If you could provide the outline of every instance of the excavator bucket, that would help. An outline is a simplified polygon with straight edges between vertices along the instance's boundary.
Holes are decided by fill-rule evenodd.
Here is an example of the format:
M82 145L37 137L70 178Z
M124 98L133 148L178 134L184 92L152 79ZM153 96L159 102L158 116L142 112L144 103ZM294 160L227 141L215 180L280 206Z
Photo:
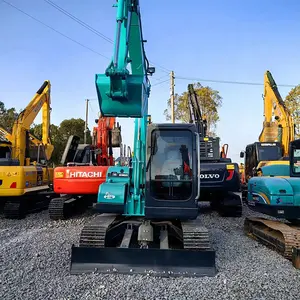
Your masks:
M151 249L129 248L101 248L75 247L73 244L71 252L71 274L101 273L140 274L147 274L155 276L172 277L182 276L185 277L200 277L207 276L211 277L216 275L215 256L215 251L211 250L201 251L172 250L168 249Z
M99 105L101 112L102 116L121 117L142 117L144 108L144 98L145 93L143 84L144 76L136 75L127 75L125 79L112 79L104 74L96 74L96 88L99 101Z

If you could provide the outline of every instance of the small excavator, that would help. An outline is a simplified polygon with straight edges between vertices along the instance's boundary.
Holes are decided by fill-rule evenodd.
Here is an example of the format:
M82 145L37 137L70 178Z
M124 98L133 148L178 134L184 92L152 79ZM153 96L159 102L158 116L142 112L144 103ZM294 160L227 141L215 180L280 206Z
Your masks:
M200 196L200 138L195 124L174 124L170 123L154 124L148 114L148 101L151 87L148 75L155 73L155 68L151 67L145 54L142 30L139 0L120 0L116 2L117 12L117 23L114 53L113 58L105 73L96 75L96 86L101 114L105 117L118 117L135 118L133 157L129 166L110 166L106 173L106 182L100 185L97 202L92 206L99 214L89 223L84 226L81 232L78 246L72 246L70 274L79 274L92 272L101 273L109 273L146 274L160 276L212 276L216 275L215 252L211 247L208 229L203 226L198 216L198 200ZM131 65L131 72L126 68Z
M220 139L207 136L207 129L206 120L202 115L196 92L194 89L193 84L188 84L188 97L190 117L190 123L194 123L197 127L200 137L201 182L201 188L202 192L199 201L209 201L212 208L218 211L221 216L228 217L240 217L242 214L242 202L239 194L240 188L240 179L238 165L237 163L232 163L230 158L227 158L228 144L223 145L220 153Z
M36 211L48 206L50 199L55 195L52 189L53 173L53 168L49 167L48 163L51 157L54 148L51 143L49 134L50 124L50 94L51 86L48 80L42 85L25 109L20 113L13 126L12 133L10 134L2 129L8 142L7 147L0 159L0 201L4 201L4 216L7 218L24 218L28 212ZM29 134L30 127L37 115L42 108L42 142L38 140L33 136ZM34 143L35 147L29 145Z
M270 220L263 218L251 218L249 217L245 219L244 227L245 233L279 252L285 257L289 259L293 259L293 247L295 252L299 257L300 253L299 247L300 245L300 229L299 231L300 218L300 140L295 140L290 143L289 158L289 165L282 165L283 177L279 174L267 176L256 176L251 178L248 183L248 205L252 210L281 219L281 221L277 220ZM291 176L285 176L288 171ZM286 219L289 223L284 222Z
M114 165L113 154L113 148L121 146L121 128L117 122L116 126L115 117L101 117L95 121L98 125L93 130L93 141L92 145L84 144L79 144L79 137L75 136L70 137L65 149L61 162L62 166L56 167L54 171L54 192L62 196L52 199L49 205L49 216L51 220L65 219L79 213L83 212L91 204L97 201L97 197L99 185L105 182L108 167Z
M284 165L288 167L289 143L294 140L295 125L294 124L293 119L282 98L279 92L275 81L269 71L266 71L264 78L264 117L265 117L262 131L259 137L259 141L246 146L246 150L240 153L240 157L244 159L244 183L242 183L242 195L243 199L247 200L247 188L249 179L255 176L260 176L269 173L268 169L272 170L272 172L281 172L281 166Z
M286 219L289 223L278 221L269 220L264 218L246 218L244 225L245 233L279 252L288 259L292 259L293 255L293 248L296 248L295 252L299 257L300 251L296 249L300 244L300 231L293 226L300 224L300 198L298 192L300 188L300 173L299 169L300 155L300 140L294 140L295 130L293 119L279 93L275 82L269 72L265 73L265 119L263 130L260 136L260 144L256 143L256 147L260 146L257 157L261 158L252 175L247 177L247 194L246 203L250 209L282 220ZM249 155L250 152L246 150L245 168L249 167L254 161L254 157ZM275 121L271 123L272 112L273 108L275 115Z

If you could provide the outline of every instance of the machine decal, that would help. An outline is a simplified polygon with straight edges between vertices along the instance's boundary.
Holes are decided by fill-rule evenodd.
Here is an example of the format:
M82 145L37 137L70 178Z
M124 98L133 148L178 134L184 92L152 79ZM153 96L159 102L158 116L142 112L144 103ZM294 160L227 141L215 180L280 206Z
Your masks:
M263 200L261 201L265 204L270 204L270 201L266 195L262 193L252 193L253 199L253 201L259 203L260 201L258 200Z
M55 172L55 178L63 178L64 176L64 172Z
M110 176L115 177L128 177L129 176L128 173L123 173L121 169L120 173L116 172L115 171L110 173Z
M37 167L37 186L41 186L43 183L43 169L41 167Z
M108 192L106 192L104 196L105 199L113 199L116 197Z
M102 176L102 172L98 171L90 172L74 171L68 170L66 172L66 177L69 178L101 178Z
M220 175L218 174L200 174L200 179L216 179L220 178Z

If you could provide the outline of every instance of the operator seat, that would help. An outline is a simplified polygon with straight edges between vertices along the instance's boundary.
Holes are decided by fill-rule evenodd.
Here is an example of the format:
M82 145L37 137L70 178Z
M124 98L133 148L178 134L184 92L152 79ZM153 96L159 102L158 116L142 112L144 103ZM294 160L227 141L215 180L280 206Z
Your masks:
M161 168L160 175L168 177L169 181L171 179L176 180L180 180L180 174L181 172L180 171L182 167L182 159L180 151L174 149L166 148L165 151L165 160ZM183 184L181 182L175 183L163 182L162 185L164 187L168 187L172 186L175 187L179 187ZM176 168L177 169L180 173L175 173Z

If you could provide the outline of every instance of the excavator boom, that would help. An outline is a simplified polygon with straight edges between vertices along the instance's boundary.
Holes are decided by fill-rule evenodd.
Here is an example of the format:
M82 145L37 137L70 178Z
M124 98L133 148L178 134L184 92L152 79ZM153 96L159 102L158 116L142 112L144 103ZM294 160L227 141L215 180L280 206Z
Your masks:
M45 148L46 159L49 160L51 157L54 148L51 144L49 132L50 124L50 110L51 112L50 103L51 105L50 96L50 90L51 88L50 81L46 80L37 92L33 98L27 106L19 115L13 126L12 135L12 158L19 160L21 166L26 165L26 157L28 134L30 127L41 109L42 109L42 141Z
M283 156L288 156L289 147L289 143L294 140L295 134L295 128L294 124L293 119L280 94L278 88L272 74L267 70L264 77L264 116L265 118L262 131L259 137L259 142L279 142L282 144L283 152ZM272 120L273 116L275 120Z

